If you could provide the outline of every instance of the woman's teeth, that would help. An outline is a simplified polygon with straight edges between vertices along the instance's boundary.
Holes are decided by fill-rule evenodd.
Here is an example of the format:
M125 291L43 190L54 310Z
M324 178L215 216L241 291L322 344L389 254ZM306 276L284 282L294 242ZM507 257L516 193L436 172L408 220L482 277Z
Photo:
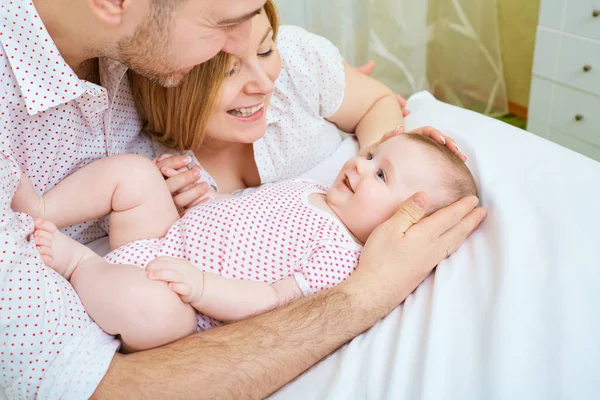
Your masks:
M263 108L264 104L265 103L262 103L258 105L250 108L242 108L234 109L227 112L235 116L244 117L249 117L255 114Z

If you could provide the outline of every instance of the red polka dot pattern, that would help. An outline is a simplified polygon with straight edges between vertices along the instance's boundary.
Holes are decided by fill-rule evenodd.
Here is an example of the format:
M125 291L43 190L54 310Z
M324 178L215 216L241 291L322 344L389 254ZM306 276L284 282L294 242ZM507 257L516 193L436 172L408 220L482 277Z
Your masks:
M18 166L2 156L0 194L0 386L4 387L9 398L77 399L89 397L104 374L119 344L117 340L101 331L86 314L79 298L68 282L51 270L44 267L32 243L27 239L32 230L32 221L23 215L14 213L9 208L11 198L18 181L19 169L26 173L40 194L47 191L75 170L93 161L116 153L135 152L153 158L152 145L148 139L139 135L140 126L123 65L111 60L100 60L100 70L103 87L79 79L65 62L45 28L32 2L27 0L8 0L0 2L0 151L12 157ZM64 229L65 233L82 242L89 242L106 234L97 220Z
M362 246L356 244L345 227L335 217L308 204L307 200L309 193L322 192L326 189L319 184L307 181L291 180L270 185L245 196L213 202L193 208L171 227L166 236L161 239L139 241L123 246L107 255L106 259L112 263L131 264L144 268L154 257L165 256L185 258L202 270L219 274L224 277L272 283L285 277L294 275L302 277L298 283L305 293L309 294L334 286L349 276L357 265ZM205 330L218 325L216 321L200 314L197 329Z
M10 210L11 200L20 180L20 171L16 162L0 153L0 262L0 367L0 387L4 387L9 398L29 399L40 398L46 399L85 398L91 395L102 378L119 344L115 338L106 334L89 318L72 286L60 275L42 265L33 241L28 238L33 230L33 222L30 216Z

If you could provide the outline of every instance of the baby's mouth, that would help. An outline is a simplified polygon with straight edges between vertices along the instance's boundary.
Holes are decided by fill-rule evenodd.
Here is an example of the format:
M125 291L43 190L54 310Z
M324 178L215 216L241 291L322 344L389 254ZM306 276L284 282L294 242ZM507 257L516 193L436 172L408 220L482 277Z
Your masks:
M343 181L343 183L353 194L354 192L354 191L347 176L346 176Z

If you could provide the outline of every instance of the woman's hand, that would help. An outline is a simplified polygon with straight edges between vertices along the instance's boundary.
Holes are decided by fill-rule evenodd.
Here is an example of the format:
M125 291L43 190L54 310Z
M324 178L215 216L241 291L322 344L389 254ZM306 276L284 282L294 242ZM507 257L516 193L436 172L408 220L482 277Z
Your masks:
M184 156L176 156L168 154L164 154L153 160L165 178L169 190L173 197L173 200L180 214L187 209L201 202L204 197L209 191L209 185L205 182L196 183L200 177L201 173L201 167L195 164L192 168L187 168L191 161L190 157Z
M429 126L418 128L413 130L412 133L416 133L429 138L445 146L459 157L463 162L467 162L467 158L460 150L454 139L441 133L440 131L434 128Z
M369 60L367 63L355 68L360 72L366 75L370 76L374 69L376 64L374 60ZM410 112L406 107L407 103L406 99L399 94L395 93L395 95L402 110L403 117L409 116Z
M423 219L429 205L429 199L425 193L421 192L414 195L402 204L394 216L376 228L367 241L361 256L358 268L343 284L343 290L354 298L359 306L365 305L364 310L372 310L375 303L378 318L385 316L404 300L430 273L441 261L456 251L485 218L487 214L483 208L476 208L479 200L473 196L465 198Z

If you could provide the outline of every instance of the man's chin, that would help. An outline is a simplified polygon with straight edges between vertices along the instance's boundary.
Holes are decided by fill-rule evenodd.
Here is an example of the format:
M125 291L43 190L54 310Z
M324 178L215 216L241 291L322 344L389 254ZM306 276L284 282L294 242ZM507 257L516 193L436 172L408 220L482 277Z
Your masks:
M167 76L163 76L156 79L154 81L158 84L166 88L175 87L179 85L182 81L185 76L189 71L185 71L187 72L178 72Z

